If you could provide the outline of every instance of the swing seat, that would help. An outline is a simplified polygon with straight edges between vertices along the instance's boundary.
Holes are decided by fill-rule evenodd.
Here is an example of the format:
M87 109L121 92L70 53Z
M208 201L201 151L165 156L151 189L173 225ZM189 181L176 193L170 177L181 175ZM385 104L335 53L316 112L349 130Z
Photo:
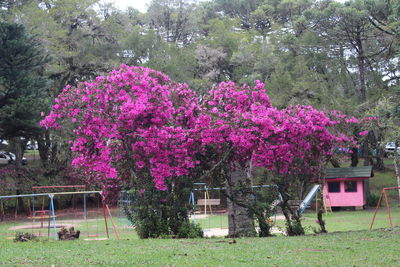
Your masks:
M33 220L38 219L48 219L50 217L52 220L52 218L56 218L57 216L30 216L26 218L31 219L35 219Z
M35 215L33 216L29 216L28 219L36 220L40 220L41 226L41 228L43 228L43 224L44 220L51 218L50 219L56 218L56 216L53 216L48 213L51 211L47 210L39 210L34 212ZM37 215L39 216L36 216Z
M87 235L87 237L98 237L98 235L96 234L89 235L91 234Z

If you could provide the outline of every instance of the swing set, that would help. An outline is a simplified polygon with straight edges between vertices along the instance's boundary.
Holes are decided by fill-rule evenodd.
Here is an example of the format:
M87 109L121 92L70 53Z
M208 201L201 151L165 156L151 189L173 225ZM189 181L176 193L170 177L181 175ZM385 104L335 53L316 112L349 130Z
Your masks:
M84 191L62 192L51 192L20 195L0 196L0 216L5 219L5 211L4 202L8 201L9 208L13 198L15 200L14 226L9 229L16 230L29 229L35 236L42 237L42 230L47 228L47 237L49 240L52 235L54 240L58 240L57 228L79 227L83 235L87 235L86 240L108 239L110 236L107 218L110 220L116 237L120 240L118 230L115 224L109 207L104 201L102 195L102 191L85 191L85 186L53 186L49 187L38 187L32 188L32 191L54 189L77 188ZM77 209L74 207L72 211L66 213L61 210L56 211L55 206L55 199L60 200L64 195L73 198L83 197L83 209ZM19 201L23 201L26 198L29 208L29 214L24 223L17 223L21 216L18 217L18 211ZM97 208L88 209L88 199L93 203L97 201ZM100 230L105 232L106 237L101 238L100 234ZM42 203L39 210L35 203ZM104 218L104 226L99 225ZM82 229L85 225L87 229Z
M390 207L389 203L389 199L387 193L387 191L394 190L398 190L400 195L400 187L388 187L382 189L378 203L374 213L370 227L370 230L371 232L376 218L376 216L381 206L381 203L384 196L385 199L386 207L388 215L389 223L390 223L390 227L393 227L393 225Z

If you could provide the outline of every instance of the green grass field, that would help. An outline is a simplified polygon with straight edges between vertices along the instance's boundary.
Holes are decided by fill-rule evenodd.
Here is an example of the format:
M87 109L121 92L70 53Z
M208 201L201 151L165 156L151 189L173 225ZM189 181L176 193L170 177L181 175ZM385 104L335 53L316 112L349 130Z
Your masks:
M117 240L109 220L110 239L106 240L86 241L87 236L97 232L99 236L105 237L104 220L71 220L77 229L82 229L82 235L79 240L71 241L61 241L47 240L18 243L12 241L15 232L9 230L16 223L0 223L0 266L91 266L95 265L106 266L398 266L400 258L398 246L400 246L400 209L397 202L393 201L391 205L394 228L390 228L385 206L380 209L372 233L369 229L374 209L371 208L363 211L342 211L325 214L324 218L329 234L315 235L313 230L318 228L315 211L309 210L304 214L303 223L306 229L307 236L291 237L280 235L268 238L242 238L234 240L223 238L185 239L162 239L140 240L132 228L122 227L124 222L115 217L115 222L120 226L119 231L122 240ZM396 181L392 170L380 173L376 173L370 184L372 191L379 192L381 188L395 185ZM223 215L214 215L206 218L197 217L196 221L205 229L227 227L227 217ZM276 226L284 230L284 221L277 221Z
M390 231L380 230L372 232L366 231L344 232L317 236L311 235L299 237L286 237L282 236L267 238L250 238L236 239L234 244L230 239L214 238L185 240L161 239L145 240L133 239L97 241L52 241L21 243L16 243L8 241L0 241L0 265L9 266L90 266L94 265L109 266L323 266L393 266L398 265L399 256L398 249L400 242L400 229L396 228Z
M309 212L305 214L303 222L307 229L308 235L299 237L278 236L269 238L242 238L233 243L231 239L219 238L211 238L183 240L165 239L140 240L132 229L120 229L121 240L116 239L115 234L111 233L111 239L102 241L84 241L85 234L82 235L82 239L73 241L44 241L20 243L16 243L1 236L0 243L0 265L5 266L83 266L92 265L115 266L274 266L316 266L320 265L341 266L392 266L397 265L400 258L397 247L400 243L400 228L383 229L389 224L383 208L377 216L377 223L374 231L368 231L372 216L373 210L357 211L344 211L331 213L324 216L329 233L325 235L312 235L312 227L317 227L315 220L315 213ZM227 226L226 216L217 216L196 220L205 228ZM77 224L83 231L87 228L101 227L100 232L104 232L103 226L94 221ZM400 208L393 208L392 213L395 225L400 226ZM7 232L12 225L2 223L0 227L0 233Z

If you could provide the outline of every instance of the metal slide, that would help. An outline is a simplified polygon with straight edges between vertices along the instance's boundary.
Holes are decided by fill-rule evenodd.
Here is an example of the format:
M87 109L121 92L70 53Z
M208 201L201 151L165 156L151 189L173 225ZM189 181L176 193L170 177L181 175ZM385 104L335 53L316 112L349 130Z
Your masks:
M321 186L317 184L313 186L313 187L302 202L299 207L298 212L299 217L305 210L309 204L313 199L320 188Z

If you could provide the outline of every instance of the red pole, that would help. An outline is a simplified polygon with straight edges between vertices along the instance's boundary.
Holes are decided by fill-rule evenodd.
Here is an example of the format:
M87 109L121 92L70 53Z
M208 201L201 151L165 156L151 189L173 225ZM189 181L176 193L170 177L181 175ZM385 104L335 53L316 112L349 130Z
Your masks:
M106 216L106 210L103 200L102 202L103 210L103 214L106 228L107 238L109 238L109 234L107 221Z
M387 190L383 189L385 196L386 205L388 213L390 223L391 227L393 227L392 222L391 214L390 212L390 208L388 200L386 193L386 191Z
M375 219L377 213L380 207L382 198L383 196L384 189L383 188L377 205L377 206L374 213L372 221L370 227L370 231L372 231L372 229Z
M110 210L107 204L106 203L106 208L110 217L111 223L112 221L113 228L118 240L120 240L120 239L116 225L114 223Z

